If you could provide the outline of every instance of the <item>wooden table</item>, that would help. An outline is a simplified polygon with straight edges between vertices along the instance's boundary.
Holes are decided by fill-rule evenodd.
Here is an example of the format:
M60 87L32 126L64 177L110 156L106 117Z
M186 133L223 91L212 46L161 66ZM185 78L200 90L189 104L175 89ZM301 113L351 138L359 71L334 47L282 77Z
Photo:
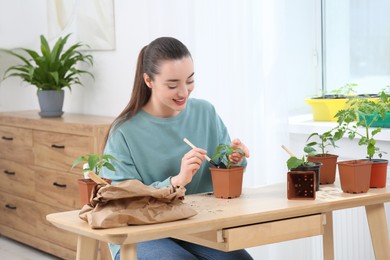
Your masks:
M186 196L185 201L200 213L189 219L159 224L134 226L106 229L91 229L87 223L78 218L78 211L73 211L51 214L47 216L47 220L59 228L75 233L79 235L77 254L77 259L94 259L98 241L104 241L121 245L121 259L136 259L136 243L143 241L169 237L173 237L221 250L228 251L318 235L323 235L324 260L334 259L332 211L337 210L365 206L370 231L376 260L390 260L390 250L384 203L390 201L390 186L382 189L371 189L365 194L351 194L343 193L340 188L335 185L325 185L318 191L316 200L287 200L286 183L281 183L262 187L245 189L240 198L232 199L218 199L210 194L202 194Z

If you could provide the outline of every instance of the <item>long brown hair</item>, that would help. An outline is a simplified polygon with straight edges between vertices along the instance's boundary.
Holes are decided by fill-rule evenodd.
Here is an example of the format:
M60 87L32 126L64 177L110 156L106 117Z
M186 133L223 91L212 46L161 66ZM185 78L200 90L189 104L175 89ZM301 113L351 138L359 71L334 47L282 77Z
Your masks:
M177 60L186 57L191 57L191 54L185 45L177 39L170 37L160 37L151 42L150 44L142 48L138 56L137 64L134 81L132 94L129 102L121 113L116 118L110 126L110 130L106 135L104 145L106 145L110 132L115 129L124 122L131 119L136 114L137 114L148 101L151 95L151 91L144 81L143 74L146 73L152 81L160 72L160 67L161 62L169 60Z

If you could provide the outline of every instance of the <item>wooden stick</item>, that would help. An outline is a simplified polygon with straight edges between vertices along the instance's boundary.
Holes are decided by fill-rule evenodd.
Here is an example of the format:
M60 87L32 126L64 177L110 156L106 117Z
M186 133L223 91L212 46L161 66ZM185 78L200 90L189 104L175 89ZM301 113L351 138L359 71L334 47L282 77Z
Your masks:
M190 147L194 149L197 148L197 147L190 142L187 138L185 138L182 140L190 146ZM210 158L206 155L204 155L205 159L210 162L211 160L211 158Z
M99 176L94 173L93 171L89 171L88 174L88 175L95 183L100 184L104 184L108 185L108 183L103 179Z
M282 145L281 147L291 156L294 157L296 157L286 146Z

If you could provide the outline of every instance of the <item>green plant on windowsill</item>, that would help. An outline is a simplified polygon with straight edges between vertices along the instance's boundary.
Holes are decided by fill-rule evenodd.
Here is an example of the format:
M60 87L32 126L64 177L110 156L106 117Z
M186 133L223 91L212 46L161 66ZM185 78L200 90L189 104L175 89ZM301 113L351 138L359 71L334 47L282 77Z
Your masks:
M332 90L330 93L336 96L336 97L343 98L351 97L356 95L356 91L355 87L356 87L359 85L355 83L348 83L342 86L337 89Z
M335 117L337 118L338 126L338 131L343 134L347 134L348 138L352 140L356 137L360 138L358 142L358 146L366 146L366 154L368 159L371 160L376 153L381 158L383 153L377 145L375 137L381 131L381 127L372 127L372 124L376 122L380 118L384 119L386 115L386 112L390 111L390 100L388 95L383 91L379 93L379 99L375 101L366 97L355 97L349 101L349 107L338 112ZM359 132L359 127L363 128L363 133Z

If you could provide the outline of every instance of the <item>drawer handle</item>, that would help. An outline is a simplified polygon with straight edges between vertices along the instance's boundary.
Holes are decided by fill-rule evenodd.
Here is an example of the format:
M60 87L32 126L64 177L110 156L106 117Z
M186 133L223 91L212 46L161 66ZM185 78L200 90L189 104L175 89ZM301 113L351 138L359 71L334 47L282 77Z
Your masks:
M9 209L16 210L17 208L17 207L11 204L6 204L6 206L5 207Z
M63 149L66 147L63 145L56 145L54 144L50 146L53 148L59 149Z
M7 171L9 170L4 170L4 173L8 175L15 175L15 172Z
M11 137L2 136L2 139L7 141L11 141L14 139Z
M55 182L54 181L53 185L61 188L65 188L68 186L66 184L62 184Z

